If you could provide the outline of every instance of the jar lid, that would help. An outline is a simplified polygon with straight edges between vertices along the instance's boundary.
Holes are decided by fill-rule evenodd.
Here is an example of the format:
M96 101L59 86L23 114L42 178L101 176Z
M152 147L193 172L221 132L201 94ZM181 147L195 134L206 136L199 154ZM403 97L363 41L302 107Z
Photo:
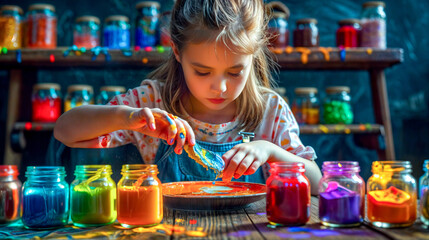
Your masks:
M86 15L88 16L83 16L79 17L76 19L76 23L81 22L91 22L91 21L96 23L99 24L100 24L100 19L98 17L92 16L90 16Z
M0 165L0 177L14 176L18 176L19 174L18 167L15 165Z
M299 24L307 24L312 23L316 24L318 23L317 19L313 18L302 18L304 19L300 19L296 21L297 26Z
M59 84L55 83L38 83L33 86L33 90L50 89L60 90L61 88Z
M287 17L286 13L282 12L274 11L272 14L272 18L282 18L287 19Z
M126 91L126 88L122 86L102 86L100 89L100 91L115 92L120 92L122 93Z
M159 9L160 8L160 4L158 2L154 1L143 1L136 4L136 9L139 9L145 7L151 7L153 6Z
M370 7L376 7L378 6L385 7L385 3L382 1L369 1L371 2L366 2L362 4L363 8Z
M78 91L86 90L92 93L93 91L93 87L89 85L79 84L75 85L72 85L68 86L67 92L71 92Z
M281 95L285 95L286 93L286 88L282 87L277 87L279 88L275 88L274 91Z
M120 21L129 22L129 18L127 16L121 15L114 15L107 17L105 20L105 22L116 21Z
M340 26L347 25L360 24L360 20L359 19L355 19L352 18L348 19L344 19L339 21L338 23Z
M271 1L265 5L266 7L267 15L272 14L273 17L275 17L277 13L282 14L284 14L284 16L280 16L288 19L290 15L290 11L288 7L286 5L279 1Z
M29 6L29 11L34 10L49 10L53 12L55 12L55 7L53 5L49 4L33 4Z
M298 94L306 94L315 93L315 95L318 91L317 88L307 87L304 87L300 88L295 88L295 93Z
M332 87L327 87L326 89L326 93L336 93L345 92L349 93L350 92L350 88L346 86L330 86Z
M15 11L22 15L23 13L22 7L21 9L19 6L13 5L5 5L0 8L0 12L7 11Z

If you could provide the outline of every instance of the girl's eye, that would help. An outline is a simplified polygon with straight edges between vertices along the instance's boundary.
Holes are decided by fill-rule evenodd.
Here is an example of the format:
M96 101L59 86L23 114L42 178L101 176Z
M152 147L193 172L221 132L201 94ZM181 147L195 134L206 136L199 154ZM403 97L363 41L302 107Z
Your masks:
M237 73L229 73L230 76L235 77L239 77L240 76L242 72L241 71Z
M195 70L195 74L199 76L206 76L210 74L210 72L200 72Z

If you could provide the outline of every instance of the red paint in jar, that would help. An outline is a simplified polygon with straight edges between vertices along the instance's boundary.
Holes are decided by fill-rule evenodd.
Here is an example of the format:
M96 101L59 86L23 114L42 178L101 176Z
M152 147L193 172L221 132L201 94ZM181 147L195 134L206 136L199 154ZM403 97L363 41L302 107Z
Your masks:
M27 17L27 21L25 29L25 39L26 47L31 48L38 48L51 49L57 47L57 18L55 14L55 7L49 4L34 4L29 6L29 11Z
M60 87L58 84L50 83L44 83L40 84L36 84L33 88L32 103L32 121L37 122L55 122L61 114L61 100Z
M360 45L360 34L361 30L360 25L360 21L357 19L345 19L338 22L340 27L339 27L336 33L336 39L337 47L359 47Z

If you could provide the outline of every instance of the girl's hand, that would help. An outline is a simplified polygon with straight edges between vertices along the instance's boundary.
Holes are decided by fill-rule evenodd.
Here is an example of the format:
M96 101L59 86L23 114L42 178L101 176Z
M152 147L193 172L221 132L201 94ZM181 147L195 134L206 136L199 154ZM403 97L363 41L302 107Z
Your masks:
M239 144L235 146L230 150L223 155L222 157L225 162L225 168L223 174L222 180L226 182L230 181L233 176L236 180L243 175L250 175L256 172L258 168L268 161L271 155L272 151L272 146L273 144L267 141L260 140L246 143Z
M146 107L131 112L127 121L128 129L136 131L152 137L160 138L166 140L169 145L173 145L176 141L175 153L181 154L185 141L192 146L195 145L195 138L193 130L188 123L184 120L157 108L153 109L147 108Z

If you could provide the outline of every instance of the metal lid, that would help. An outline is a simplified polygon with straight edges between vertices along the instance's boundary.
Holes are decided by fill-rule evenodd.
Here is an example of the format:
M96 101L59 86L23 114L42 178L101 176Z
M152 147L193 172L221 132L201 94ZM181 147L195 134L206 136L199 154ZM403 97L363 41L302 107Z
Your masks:
M120 21L129 22L129 18L127 16L121 15L114 15L107 17L105 20L105 22L116 21Z
M50 89L60 90L61 88L59 84L55 83L38 83L33 86L33 90Z
M96 23L99 24L100 24L100 19L98 17L86 15L87 16L82 16L77 18L76 21L76 23L81 22L91 22L91 21Z
M308 94L312 93L316 94L318 92L317 88L309 87L301 87L299 88L295 88L295 90L294 90L296 94Z
M55 12L55 7L53 5L49 4L33 4L29 6L29 11L34 10L49 10L53 12Z
M115 92L120 92L122 93L126 91L126 88L122 86L102 86L100 89L100 91Z
M340 26L347 25L360 24L360 20L359 19L355 19L352 18L348 19L344 19L339 21L338 23Z
M79 84L75 85L72 85L68 86L67 92L71 92L78 91L86 90L92 93L93 91L93 87L89 85Z
M274 91L278 93L280 95L285 95L286 93L286 88L282 87L277 87L279 88L275 88Z
M307 24L312 23L316 24L318 23L317 19L313 18L302 18L304 19L300 19L296 21L296 24Z
M366 2L362 4L363 8L370 7L376 7L378 6L385 7L385 3L381 1L369 1L371 2Z
M330 86L332 87L327 87L326 89L326 93L336 93L345 92L349 93L350 92L350 88L346 86Z
M272 18L282 18L287 19L287 17L288 17L286 13L282 12L274 11L272 14Z
M143 1L136 4L136 9L139 9L145 7L149 7L153 6L159 9L160 8L160 4L158 2L154 1Z
M21 9L19 6L13 5L5 5L0 8L0 12L7 11L15 11L19 13L21 16L23 13L22 7Z

